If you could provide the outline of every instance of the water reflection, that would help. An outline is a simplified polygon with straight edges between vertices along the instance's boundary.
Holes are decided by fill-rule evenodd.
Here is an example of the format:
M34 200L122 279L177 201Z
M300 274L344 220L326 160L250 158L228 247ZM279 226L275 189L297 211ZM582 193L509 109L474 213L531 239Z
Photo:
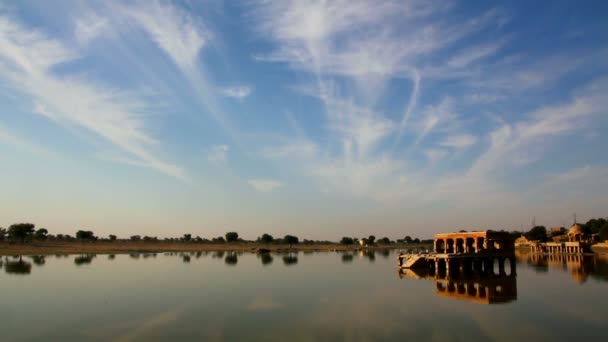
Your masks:
M297 254L293 253L294 254L289 254L282 257L282 258L284 265L288 266L295 265L298 263L298 258Z
M191 259L192 258L188 255L183 255L182 258L183 262L186 263L190 263Z
M425 270L399 269L399 278L424 279L431 280L435 282L436 295L449 298L465 300L478 303L487 304L496 304L512 302L517 300L517 283L515 274L507 275L504 272L498 275L485 273L481 273L474 275L467 275L463 273L455 277L436 274Z
M549 268L569 272L576 283L581 284L585 283L590 277L599 281L608 281L608 255L604 254L596 255L562 254L554 254L518 253L517 257L532 267L537 272L549 272Z
M224 257L224 253L225 255L224 251L215 251L214 253L213 251L212 258L214 258L223 259Z
M116 256L113 254L109 254L108 256L108 260L114 260Z
M271 265L274 259L270 253L268 252L264 253L259 253L258 256L260 257L262 265L266 266Z
M234 266L235 265L238 263L238 258L237 253L233 252L230 252L226 255L225 260L225 264L228 265Z
M31 273L32 265L32 264L23 260L21 256L17 256L18 260L14 261L6 260L4 267L7 274L26 275Z
M360 256L366 258L371 262L375 262L375 251L373 250L362 250L364 251L360 251Z
M30 257L35 265L40 266L44 265L46 262L46 257L43 255L39 255L37 256L30 256Z
M343 263L351 263L354 259L354 255L349 253L343 253L341 257Z
M91 264L93 259L97 256L93 254L88 254L86 255L81 255L74 258L74 263L78 266L89 264Z

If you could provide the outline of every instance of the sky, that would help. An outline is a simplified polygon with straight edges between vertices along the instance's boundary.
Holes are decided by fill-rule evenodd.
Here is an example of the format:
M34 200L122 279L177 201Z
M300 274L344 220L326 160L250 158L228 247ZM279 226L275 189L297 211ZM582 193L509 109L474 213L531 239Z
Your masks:
M575 212L579 222L608 215L608 20L608 3L601 1L385 1L336 0L166 1L0 1L0 226L29 221L54 233L73 233L80 228L125 237L136 234L170 237L189 233L210 238L235 230L248 240L267 232L278 237L289 233L303 238L336 240L343 236L431 237L435 233L468 229L529 229L532 222L548 226L570 226Z

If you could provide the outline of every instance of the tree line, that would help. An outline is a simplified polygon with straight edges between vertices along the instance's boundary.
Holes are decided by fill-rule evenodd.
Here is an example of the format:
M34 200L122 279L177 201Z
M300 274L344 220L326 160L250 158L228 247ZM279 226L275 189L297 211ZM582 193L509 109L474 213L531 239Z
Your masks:
M122 241L139 242L156 243L154 242L219 244L226 243L250 243L273 244L286 244L290 246L300 244L337 244L334 241L301 239L294 235L286 235L282 237L274 237L266 232L254 240L243 240L236 231L227 232L224 236L216 237L209 239L187 233L180 237L176 238L159 238L155 236L149 236L133 235L127 238L120 239L115 235L111 234L104 238L97 236L93 231L84 229L78 230L73 236L68 234L50 234L46 228L41 228L37 229L34 223L14 223L6 229L0 227L0 241L26 243L36 241L83 242L91 242L100 241L109 242ZM402 239L392 240L387 237L384 237L376 240L375 236L371 235L367 238L343 237L338 243L346 245L362 244L367 245L403 243L408 244L432 243L433 240L422 240L408 236Z
M594 234L598 234L600 241L604 241L608 240L608 217L606 218L593 218L589 220L583 224L578 223L582 228L584 233L590 236ZM524 234L527 239L532 241L547 242L551 236L551 232L549 232L545 226L540 225L538 226L532 227L529 231Z

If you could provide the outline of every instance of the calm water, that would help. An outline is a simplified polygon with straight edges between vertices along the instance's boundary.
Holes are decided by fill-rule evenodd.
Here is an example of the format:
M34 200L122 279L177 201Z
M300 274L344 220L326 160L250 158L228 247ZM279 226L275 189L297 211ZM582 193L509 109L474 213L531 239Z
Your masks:
M225 253L72 256L22 257L3 257L0 278L0 341L35 340L55 341L86 340L144 341L157 340L216 340L309 341L428 340L441 341L488 340L523 341L605 339L608 320L608 257L547 259L518 254L517 276L495 286L503 304L483 304L489 300L458 284L440 283L438 287L434 279L413 279L417 274L399 275L396 266L396 253L301 253L265 255Z

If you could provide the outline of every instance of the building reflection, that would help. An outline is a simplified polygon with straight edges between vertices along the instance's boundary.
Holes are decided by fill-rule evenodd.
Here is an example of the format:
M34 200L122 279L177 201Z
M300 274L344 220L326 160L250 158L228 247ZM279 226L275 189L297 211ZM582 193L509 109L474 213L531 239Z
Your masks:
M468 301L485 304L496 304L512 302L517 300L517 284L515 271L509 274L502 272L497 274L493 272L469 274L463 272L459 273L439 273L435 274L433 270L423 269L399 269L399 278L421 279L432 280L435 284L436 295L443 297Z
M547 254L529 253L517 252L516 257L520 260L526 263L534 268L538 272L548 272L549 269L569 272L574 282L581 285L588 281L589 277L601 281L608 281L608 255L604 254L596 255L570 254Z

